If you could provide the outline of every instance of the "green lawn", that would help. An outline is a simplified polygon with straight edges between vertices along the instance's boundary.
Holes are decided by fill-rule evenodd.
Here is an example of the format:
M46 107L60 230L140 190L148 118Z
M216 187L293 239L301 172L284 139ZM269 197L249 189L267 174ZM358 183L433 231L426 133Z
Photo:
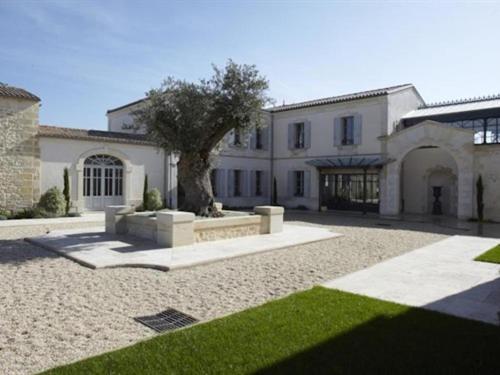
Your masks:
M169 334L162 335L126 348L51 370L48 374L304 374L427 374L431 373L454 374L491 374L500 372L500 328L495 326L342 292L318 287L220 319Z
M477 257L474 259L477 261L487 262L492 263L496 263L500 264L500 245L496 246Z

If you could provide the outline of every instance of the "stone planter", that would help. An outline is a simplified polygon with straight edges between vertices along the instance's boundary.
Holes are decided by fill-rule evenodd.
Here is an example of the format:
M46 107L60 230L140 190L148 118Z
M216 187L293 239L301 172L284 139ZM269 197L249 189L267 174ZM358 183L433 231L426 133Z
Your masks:
M133 208L129 206L107 206L106 211L106 232L117 234L128 234L156 241L160 246L173 247L187 245L200 242L220 240L254 235L276 233L281 232L283 228L283 217L284 211L283 207L273 206L258 206L254 208L255 215L228 216L219 218L207 218L197 219L193 213L178 211L158 211L154 217L150 213L135 213Z

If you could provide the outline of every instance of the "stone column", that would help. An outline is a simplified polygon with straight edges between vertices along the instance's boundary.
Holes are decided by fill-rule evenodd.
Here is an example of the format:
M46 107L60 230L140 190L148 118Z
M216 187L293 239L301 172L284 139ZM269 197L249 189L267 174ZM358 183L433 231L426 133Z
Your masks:
M275 233L282 232L283 228L283 222L284 208L280 206L256 206L254 209L254 213L262 216L260 233L263 234Z
M159 245L169 247L174 247L193 244L195 242L194 229L195 214L189 212L175 211L159 211L157 214L157 241Z
M136 211L132 206L122 205L115 206L107 206L105 209L105 223L106 233L117 234L127 234L126 215L128 214L132 214Z

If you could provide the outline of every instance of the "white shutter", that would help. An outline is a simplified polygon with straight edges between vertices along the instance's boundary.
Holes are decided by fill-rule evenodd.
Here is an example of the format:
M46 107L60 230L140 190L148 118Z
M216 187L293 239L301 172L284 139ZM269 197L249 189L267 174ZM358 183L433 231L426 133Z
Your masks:
M341 119L342 118L338 117L334 119L334 146L340 146L342 143L342 124Z
M289 125L288 123L288 147L290 150L295 148L294 141L294 135L295 125L294 123L290 123Z
M270 127L265 127L261 129L262 137L262 148L263 150L267 150L269 149L270 131Z
M359 113L354 116L353 122L354 122L353 128L353 132L354 144L359 145L362 143L362 117Z
M256 148L256 129L255 129L251 132L250 139L250 149L255 150Z
M246 196L244 197L250 196L250 171L246 170L242 170L241 173L241 182L242 186L240 186L240 190L242 194L242 196Z
M269 185L269 172L267 171L262 171L261 174L261 186L262 196L265 197L269 197L270 186Z
M309 121L305 121L304 124L304 148L308 149L309 148L311 147L311 122Z
M227 177L227 195L228 197L232 197L234 194L234 170L228 170Z
M218 194L217 198L221 198L226 196L226 186L227 188L226 179L226 170L222 169L217 169L216 176L216 189Z
M309 170L305 170L307 171L304 171L304 197L310 197L311 195L311 173Z
M292 197L294 196L294 192L295 186L294 188L295 178L295 171L291 170L288 171L287 180L287 189L288 197Z

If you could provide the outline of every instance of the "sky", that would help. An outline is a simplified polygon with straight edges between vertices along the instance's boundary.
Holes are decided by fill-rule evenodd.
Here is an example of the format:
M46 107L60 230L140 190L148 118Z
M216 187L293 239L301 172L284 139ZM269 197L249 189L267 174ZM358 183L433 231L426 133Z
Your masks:
M167 76L193 81L212 75L212 63L222 67L230 57L238 63L254 64L269 81L270 95L278 104L289 103L412 82L427 102L432 102L500 93L500 2L400 1L164 1L22 0L0 0L0 82L26 89L42 98L39 123L79 128L102 129L107 127L106 110L142 98L149 89L158 87Z

